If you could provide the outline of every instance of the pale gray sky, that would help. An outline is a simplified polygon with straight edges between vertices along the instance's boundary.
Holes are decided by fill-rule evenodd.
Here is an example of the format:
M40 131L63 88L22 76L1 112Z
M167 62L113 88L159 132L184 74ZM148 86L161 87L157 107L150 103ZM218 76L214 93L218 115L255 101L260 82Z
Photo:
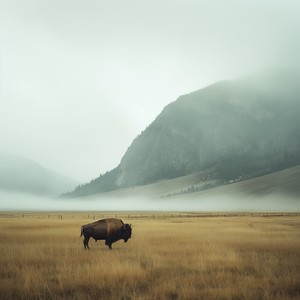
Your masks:
M234 78L246 72L278 63L293 62L298 57L300 30L300 1L296 0L176 0L145 1L139 0L116 1L88 0L0 0L0 150L29 158L46 167L81 181L86 182L117 166L130 143L160 113L164 106L179 96L220 80Z

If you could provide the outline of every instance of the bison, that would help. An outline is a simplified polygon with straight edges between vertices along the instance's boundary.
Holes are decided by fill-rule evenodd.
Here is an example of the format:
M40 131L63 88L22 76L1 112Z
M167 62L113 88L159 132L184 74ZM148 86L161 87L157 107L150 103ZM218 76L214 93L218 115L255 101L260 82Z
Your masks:
M88 224L81 226L81 233L80 238L83 234L84 238L83 243L85 249L89 249L88 243L91 236L95 241L100 240L105 240L105 245L107 245L111 250L112 248L111 244L121 239L123 239L126 243L130 237L131 238L132 231L131 224L124 224L122 220L113 218L107 218L109 219L104 219Z

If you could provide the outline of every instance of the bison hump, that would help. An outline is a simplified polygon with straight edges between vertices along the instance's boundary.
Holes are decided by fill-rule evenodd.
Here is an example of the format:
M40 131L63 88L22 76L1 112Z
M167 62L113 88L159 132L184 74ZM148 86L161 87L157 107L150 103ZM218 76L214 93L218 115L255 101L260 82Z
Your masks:
M118 234L119 234L121 229L124 225L123 221L119 219L115 219L112 218L108 219L107 220L107 234L108 236L112 236Z

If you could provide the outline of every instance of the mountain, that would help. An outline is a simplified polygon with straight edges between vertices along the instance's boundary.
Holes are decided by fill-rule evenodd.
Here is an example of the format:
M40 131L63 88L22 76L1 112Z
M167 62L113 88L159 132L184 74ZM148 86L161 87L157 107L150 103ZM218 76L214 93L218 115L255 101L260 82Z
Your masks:
M47 195L58 195L67 190L70 190L76 186L77 182L64 176L46 169L35 162L23 157L8 154L0 153L0 190L3 190L13 192L23 192L32 194Z
M286 168L300 164L300 78L297 72L281 71L245 77L237 80L220 82L180 97L175 101L166 106L153 122L131 144L117 167L87 184L79 186L66 196L84 196L129 187L148 184L158 181L191 174L200 174L203 181L210 183L209 188L235 181L239 181L271 173Z

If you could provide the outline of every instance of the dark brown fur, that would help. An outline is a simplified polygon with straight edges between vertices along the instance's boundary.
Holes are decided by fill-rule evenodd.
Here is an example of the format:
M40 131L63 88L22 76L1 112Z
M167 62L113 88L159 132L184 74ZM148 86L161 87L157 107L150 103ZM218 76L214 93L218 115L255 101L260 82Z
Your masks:
M111 244L121 239L123 239L125 243L131 237L132 229L130 224L124 224L122 220L113 218L107 218L109 219L104 219L88 224L81 226L81 235L79 236L84 236L83 244L85 249L89 249L88 243L91 236L95 241L100 240L105 240L105 244L112 250Z

